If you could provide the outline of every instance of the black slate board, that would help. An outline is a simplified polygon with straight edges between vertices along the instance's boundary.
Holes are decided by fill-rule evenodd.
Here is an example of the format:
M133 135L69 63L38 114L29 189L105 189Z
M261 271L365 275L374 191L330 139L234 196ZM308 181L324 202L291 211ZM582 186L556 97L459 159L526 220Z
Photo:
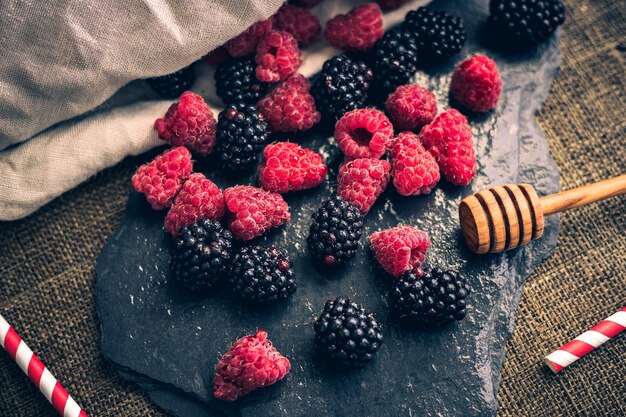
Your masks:
M498 255L476 256L466 250L458 228L457 204L463 196L493 185L527 182L533 184L541 195L559 190L559 175L549 155L548 144L532 118L544 100L559 63L558 36L538 49L513 57L485 49L482 26L487 14L487 1L456 1L436 1L431 5L463 16L468 32L468 41L462 55L485 51L497 61L504 81L504 92L498 108L493 114L469 117L476 142L480 172L470 186L463 188L442 184L429 196L402 198L389 189L367 216L362 250L351 264L329 276L314 269L308 260L305 239L313 210L334 190L334 179L341 154L323 132L315 132L293 139L322 153L331 167L330 180L317 189L286 196L293 215L290 223L260 240L260 244L271 243L288 249L294 259L299 288L291 299L268 310L249 310L224 293L204 298L193 298L176 286L168 272L170 239L162 229L163 214L152 211L141 196L131 192L124 222L104 248L97 266L96 299L102 330L102 350L105 357L115 363L125 377L142 385L158 405L180 416L341 416L354 415L407 416L411 415L494 416L497 407L496 394L505 345L511 334L522 285L532 269L553 251L558 235L558 216L547 218L545 237L526 248ZM411 224L429 232L432 242L428 263L459 269L466 273L474 290L469 302L467 319L438 330L407 330L388 318L387 291L390 279L377 267L367 247L365 235L399 224ZM385 341L375 360L362 370L338 373L326 367L313 353L312 324L327 299L346 294L374 311L385 326ZM212 368L233 341L262 327L282 353L292 360L292 371L280 384L249 394L234 405L217 401L211 396ZM441 109L448 106L447 88L454 61L442 67L419 73L415 81L436 91ZM199 162L196 167L222 187L244 182L226 179L212 169L213 160Z

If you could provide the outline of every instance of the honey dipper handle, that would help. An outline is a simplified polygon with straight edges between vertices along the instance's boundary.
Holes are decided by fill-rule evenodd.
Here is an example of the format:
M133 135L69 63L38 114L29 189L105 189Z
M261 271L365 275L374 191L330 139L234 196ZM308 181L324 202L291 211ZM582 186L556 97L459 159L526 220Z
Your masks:
M611 197L621 195L626 193L626 174L620 176L594 183L570 190L542 197L539 200L543 209L543 214L547 215L578 207L605 199Z

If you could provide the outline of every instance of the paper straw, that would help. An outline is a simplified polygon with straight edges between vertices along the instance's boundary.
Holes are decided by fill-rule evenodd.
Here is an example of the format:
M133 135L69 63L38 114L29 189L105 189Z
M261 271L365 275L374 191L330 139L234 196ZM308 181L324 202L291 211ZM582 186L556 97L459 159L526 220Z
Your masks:
M0 316L0 344L46 398L53 406L60 415L64 417L87 417L87 415L72 398L45 366L1 315Z
M626 329L626 307L623 308L611 316L596 325L573 340L567 343L549 355L545 357L545 362L554 373L558 373L563 369L595 349L620 333Z

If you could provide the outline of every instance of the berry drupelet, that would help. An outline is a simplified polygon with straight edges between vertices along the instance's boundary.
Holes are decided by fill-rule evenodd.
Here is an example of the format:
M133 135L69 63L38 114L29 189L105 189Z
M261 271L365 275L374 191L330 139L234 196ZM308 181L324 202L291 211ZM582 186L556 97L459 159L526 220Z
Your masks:
M382 328L371 313L362 306L344 296L326 302L320 317L314 322L315 340L316 349L328 360L338 366L360 368L370 361L383 342Z
M261 97L263 97L269 88L269 83L262 82L257 79L255 73L256 63L250 58L225 61L219 65L214 76L216 84L216 93L225 104L242 102L251 104L255 104Z
M372 70L365 64L351 59L344 55L340 55L329 59L324 64L321 72L314 81L311 91L315 99L317 109L326 117L334 121L350 110L364 107L367 99L367 95L372 77Z
M217 153L223 166L230 171L244 171L250 169L257 161L258 155L268 140L268 126L263 117L259 114L254 106L242 102L229 105L219 114L217 128Z
M274 247L265 248L260 246L244 246L238 251L233 260L230 275L230 282L234 295L243 300L253 303L269 303L283 300L295 292L297 287L291 259L285 251Z
M407 271L395 281L391 293L391 305L394 311L399 318L413 324L438 326L456 320L462 320L466 314L466 298L471 293L471 288L462 274L452 271L445 271L439 268L429 269L425 268L420 271Z
M416 10L410 11L407 15L402 25L404 29L414 37L418 50L418 55L421 63L427 64L435 63L459 53L465 44L465 31L463 21L461 18L450 15L442 11L434 11L426 7L421 7Z
M184 91L189 90L195 81L195 74L191 66L187 66L173 73L158 77L149 78L144 81L161 97L171 99L179 97Z
M221 279L226 277L232 256L233 238L231 232L222 228L220 222L204 219L185 227L181 228L179 235L175 242L175 246L170 266L176 280L185 287L193 292L203 291L217 284Z
M418 49L414 37L407 31L400 28L396 28L387 32L383 37L376 45L372 54L372 66L377 93L381 95L383 100L397 87L407 83L417 70L418 56Z
M525 45L533 45L541 42L547 39L565 20L564 7L560 0L518 0L514 1L506 0L491 0L489 5L490 13L489 22L503 34L508 35L511 41Z
M357 207L347 202L339 196L334 196L322 203L321 207L312 215L312 222L307 240L312 257L327 266L342 265L355 256L363 230L363 216Z

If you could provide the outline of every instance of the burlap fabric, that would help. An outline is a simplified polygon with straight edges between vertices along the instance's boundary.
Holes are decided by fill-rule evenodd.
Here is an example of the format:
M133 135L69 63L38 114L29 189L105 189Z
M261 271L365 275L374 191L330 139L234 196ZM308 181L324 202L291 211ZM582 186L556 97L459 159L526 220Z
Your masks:
M132 173L136 166L136 159L128 159L64 195L25 220L0 224L0 311L17 330L91 416L163 416L136 387L123 381L102 358L99 349L99 331L93 296L94 266L101 248L122 218ZM555 377L542 367L541 360L544 355L619 308L626 302L626 198L613 199L564 214L559 245L552 258L539 267L526 286L517 320L517 329L508 347L499 396L501 416L626 416L626 335L622 335ZM626 172L626 131L624 83L626 38L626 7L623 1L602 0L586 1L567 0L567 22L564 29L562 70L538 119L550 142L553 156L561 171L564 189ZM0 416L54 416L55 412L4 352L0 352Z

